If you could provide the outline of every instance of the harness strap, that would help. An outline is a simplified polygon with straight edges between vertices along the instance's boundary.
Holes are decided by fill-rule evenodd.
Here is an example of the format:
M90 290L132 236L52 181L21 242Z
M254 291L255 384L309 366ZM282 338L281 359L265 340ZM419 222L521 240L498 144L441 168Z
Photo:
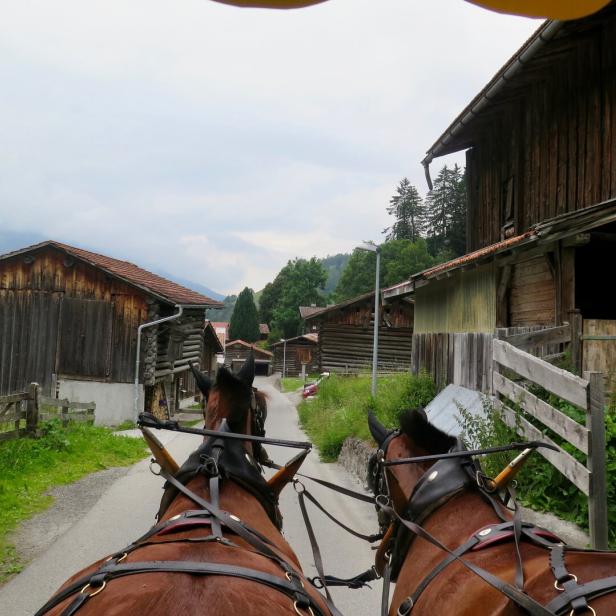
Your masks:
M297 607L301 609L310 608L320 615L324 616L319 607L303 589L287 579L263 572L243 567L225 564L193 561L148 561L142 562L119 563L113 562L107 563L93 575L81 577L49 600L34 616L41 616L80 589L84 590L89 586L92 592L88 593L82 591L64 611L61 616L71 616L109 580L130 575L157 572L184 573L196 575L217 575L241 578L265 584L284 593L297 603Z
M611 577L599 579L569 588L564 587L565 589L562 594L551 601L545 608L552 610L550 613L555 614L563 614L569 610L569 606L572 605L572 601L580 597L584 597L587 599L593 599L616 591L616 575Z
M505 582L484 569L473 564L463 559L448 548L432 535L420 526L403 518L392 508L385 505L381 505L382 509L397 520L411 531L424 539L433 545L447 553L466 568L482 579L491 586L502 593L518 606L528 611L531 616L554 616L554 612L547 609L535 600L510 584Z
M328 586L342 586L354 589L358 589L368 585L369 588L368 582L375 581L381 577L374 566L351 578L342 578L330 575L325 575L324 578ZM321 577L310 578L311 583L318 588L322 587Z

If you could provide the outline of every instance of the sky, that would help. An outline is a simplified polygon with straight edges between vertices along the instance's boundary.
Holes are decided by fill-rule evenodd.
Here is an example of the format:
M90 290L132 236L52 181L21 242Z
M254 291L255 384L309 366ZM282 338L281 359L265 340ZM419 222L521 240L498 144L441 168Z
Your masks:
M382 230L391 223L386 208L397 184L405 175L424 194L427 188L420 162L425 152L461 110L541 23L535 20L494 14L460 0L335 0L297 11L241 9L205 0L0 0L0 230L29 232L191 279L224 294L239 292L245 286L260 290L289 259L349 252L363 240L383 241ZM443 164L464 163L463 153L434 161L433 176Z

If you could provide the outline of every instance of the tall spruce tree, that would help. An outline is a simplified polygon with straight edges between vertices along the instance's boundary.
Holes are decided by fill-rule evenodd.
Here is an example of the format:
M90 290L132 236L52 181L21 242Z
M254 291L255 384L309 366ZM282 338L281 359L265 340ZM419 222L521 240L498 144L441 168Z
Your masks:
M401 240L405 239L414 242L424 235L426 224L426 210L422 199L415 186L411 185L408 179L404 177L396 188L396 194L390 198L390 204L387 208L387 212L395 218L395 222L391 226L384 229L383 233L386 233L386 240Z
M428 194L425 201L427 210L427 232L429 249L432 254L449 257L461 255L465 253L466 221L466 191L464 173L456 163L453 168L443 167L434 181L433 188Z
M230 340L235 340L240 339L249 342L256 342L260 337L258 316L252 289L245 287L238 297L230 320L229 333Z

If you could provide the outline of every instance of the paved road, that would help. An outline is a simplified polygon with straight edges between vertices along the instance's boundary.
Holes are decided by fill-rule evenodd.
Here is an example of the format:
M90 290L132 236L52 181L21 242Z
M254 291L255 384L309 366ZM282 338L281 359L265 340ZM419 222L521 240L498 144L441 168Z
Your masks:
M21 573L0 590L0 615L31 616L70 574L97 559L127 544L150 527L161 496L161 480L149 473L147 460L133 466L130 471L107 488L91 509L54 542ZM311 507L311 517L320 544L327 572L346 577L369 567L373 554L368 545L341 531ZM267 429L269 435L288 439L307 440L298 425L295 409L288 399L274 388L270 379L258 379L256 384L270 395ZM297 553L308 576L315 573L311 552L294 491L290 487L282 494L281 507L284 517L284 534ZM362 532L374 532L376 521L372 506L346 499L317 486L309 486L310 490L341 519ZM378 613L380 586L379 581L371 589L356 590L336 589L332 592L341 612L360 616ZM339 465L319 463L316 452L312 452L302 468L306 473L353 488L359 487ZM159 434L176 460L184 460L197 444L193 435ZM294 451L284 448L268 447L270 457L281 463L293 455Z

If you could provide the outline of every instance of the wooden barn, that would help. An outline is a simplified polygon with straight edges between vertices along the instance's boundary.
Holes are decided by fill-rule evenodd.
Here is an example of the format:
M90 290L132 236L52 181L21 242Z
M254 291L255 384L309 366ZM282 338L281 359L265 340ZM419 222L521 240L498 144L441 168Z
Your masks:
M273 344L270 348L273 350L273 357L274 371L290 377L296 377L302 374L302 366L305 365L305 373L306 375L318 372L320 367L318 345L318 335L314 333L308 333Z
M183 389L179 380L187 375L189 359L205 366L212 351L212 336L204 336L204 312L206 308L219 307L220 303L147 271L131 263L52 241L47 241L0 256L0 395L24 390L30 382L39 382L43 394L82 402L96 401L96 422L111 424L134 418L134 397L137 390L139 409L147 408L163 415L176 409ZM158 325L147 326L150 322L178 314L181 310L182 314ZM137 358L138 329L141 325L141 352ZM138 359L139 373L135 386L135 371Z
M616 303L609 299L609 265L614 259L616 243L616 2L595 15L574 21L546 21L449 126L429 150L423 162L429 177L429 165L437 157L466 149L466 175L468 194L467 255L430 269L384 292L385 301L409 296L415 299L414 369L429 368L441 384L451 382L485 390L491 385L491 342L498 328L507 328L507 334L571 324L571 330L557 328L551 342L570 339L576 371L595 370L610 374L616 367Z
M253 352L255 359L255 371L257 375L264 376L269 376L272 372L272 359L274 354L253 344L248 343L242 340L235 340L226 344L225 349L225 366L235 372L239 371L251 351Z
M309 314L305 317L307 326L315 327L318 334L318 342L317 351L320 363L319 370L347 374L371 370L373 349L374 315L374 291ZM406 371L410 369L413 325L413 302L403 297L382 306L380 313L378 357L378 370L382 372Z

